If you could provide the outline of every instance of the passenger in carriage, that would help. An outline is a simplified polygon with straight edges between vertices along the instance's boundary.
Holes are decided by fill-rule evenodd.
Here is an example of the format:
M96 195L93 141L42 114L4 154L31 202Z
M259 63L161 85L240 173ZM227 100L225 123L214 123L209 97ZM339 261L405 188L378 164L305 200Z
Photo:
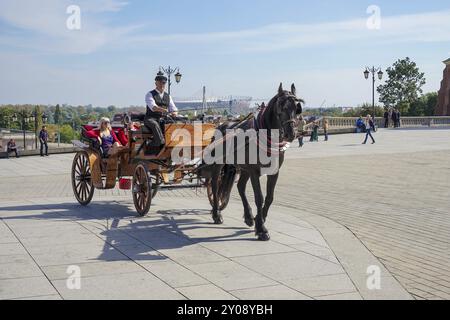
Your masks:
M178 110L172 98L165 90L168 78L164 76L158 75L155 79L155 89L147 93L145 100L146 100L147 110L144 122L145 126L153 133L153 139L149 146L160 147L165 144L165 141L160 122L164 114L167 113L175 117L178 115Z
M100 142L103 155L105 158L109 156L114 147L120 147L121 143L112 129L109 118L102 118L100 121L100 130L98 138L99 142Z

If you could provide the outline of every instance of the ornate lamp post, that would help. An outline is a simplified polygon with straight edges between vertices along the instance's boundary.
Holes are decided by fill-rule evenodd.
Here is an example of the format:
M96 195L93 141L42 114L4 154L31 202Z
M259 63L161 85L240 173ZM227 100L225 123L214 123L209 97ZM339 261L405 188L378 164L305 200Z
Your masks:
M20 118L21 126L23 133L23 140L24 150L26 150L26 124L30 121L30 117L26 111L27 110L22 110L19 114ZM14 122L19 120L16 113L13 116L13 120Z
M167 68L161 67L160 66L159 71L157 74L158 76L162 76L167 75L168 81L168 93L170 96L171 92L171 84L172 84L171 80L171 76L174 74L175 79L176 83L180 83L182 76L178 67L176 68L171 68L170 66Z
M372 103L373 113L374 123L375 121L376 114L375 105L375 84L376 80L375 75L377 75L379 80L382 80L383 76L383 72L382 72L381 68L377 68L373 67L372 68L366 67L366 71L365 69L364 74L365 79L369 79L370 74L372 74Z

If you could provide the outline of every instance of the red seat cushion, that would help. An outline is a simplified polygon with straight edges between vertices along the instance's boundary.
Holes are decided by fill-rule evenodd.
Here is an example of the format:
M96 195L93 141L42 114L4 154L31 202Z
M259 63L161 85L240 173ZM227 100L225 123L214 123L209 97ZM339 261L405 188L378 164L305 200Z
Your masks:
M97 139L100 135L100 130L92 126L86 125L82 126L85 130L85 135L89 138ZM113 128L113 130L119 141L125 147L128 143L128 139L126 134L124 128Z

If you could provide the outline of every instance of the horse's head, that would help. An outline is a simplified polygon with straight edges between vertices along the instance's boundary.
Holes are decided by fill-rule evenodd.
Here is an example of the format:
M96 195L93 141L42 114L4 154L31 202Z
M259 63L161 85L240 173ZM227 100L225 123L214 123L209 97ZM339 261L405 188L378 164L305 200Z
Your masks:
M302 106L303 100L296 96L296 89L293 83L291 87L291 91L287 91L283 90L282 84L280 84L278 94L272 101L274 109L273 110L275 118L274 120L277 122L277 126L280 130L281 137L283 141L292 142L295 138L296 134L296 130L295 125L298 117L302 112Z

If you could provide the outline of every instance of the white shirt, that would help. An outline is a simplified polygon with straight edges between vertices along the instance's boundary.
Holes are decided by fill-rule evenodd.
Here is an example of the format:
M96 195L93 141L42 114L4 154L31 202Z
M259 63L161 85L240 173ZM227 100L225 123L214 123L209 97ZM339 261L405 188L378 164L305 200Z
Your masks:
M145 100L148 107L153 111L154 107L157 106L152 94L152 93L153 90L146 94ZM171 96L169 96L170 101L169 103L168 112L170 113L174 112L178 112L178 110ZM157 91L161 98L162 99L164 95L164 92L159 92L156 88L155 90Z

